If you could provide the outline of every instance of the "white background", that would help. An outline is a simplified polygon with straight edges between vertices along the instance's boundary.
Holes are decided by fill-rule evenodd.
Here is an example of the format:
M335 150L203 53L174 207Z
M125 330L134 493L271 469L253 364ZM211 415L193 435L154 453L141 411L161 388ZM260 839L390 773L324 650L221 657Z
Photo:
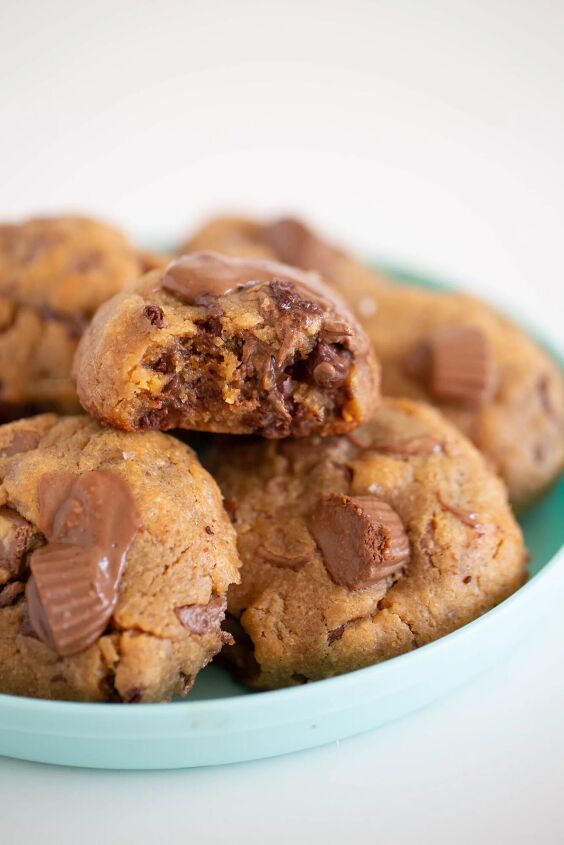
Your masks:
M286 0L210 0L195 2L132 0L0 0L0 215L5 218L43 211L82 210L113 219L137 237L168 239L184 233L210 211L301 212L338 239L363 251L452 278L524 316L562 347L564 182L564 3L557 0ZM175 842L277 842L564 843L564 620L555 617L502 668L427 710L371 734L306 754L221 769L152 774L69 771L0 759L0 842L5 843L160 843L173 836Z

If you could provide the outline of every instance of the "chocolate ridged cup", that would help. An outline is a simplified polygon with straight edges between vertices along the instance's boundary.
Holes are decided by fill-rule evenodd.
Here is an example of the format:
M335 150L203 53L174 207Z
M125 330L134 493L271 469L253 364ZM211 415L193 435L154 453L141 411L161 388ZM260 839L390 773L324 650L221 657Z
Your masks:
M113 605L113 581L108 559L102 550L94 546L86 547L64 543L53 543L42 548L33 555L32 562L33 579L27 593L31 624L38 636L60 655L65 656L84 650L103 632Z
M135 504L127 484L116 474L109 471L90 471L82 474L60 473L43 475L39 485L39 525L49 542L30 556L31 577L27 583L26 594L30 625L39 638L62 656L74 654L84 650L98 638L107 625L117 601L119 583L125 564L126 554L138 526Z
M471 406L478 406L492 399L495 387L495 364L492 350L487 338L477 327L460 325L441 327L423 338L410 353L406 362L406 367L410 374L424 382L432 395L438 400L454 402Z
M372 496L359 496L354 498L344 495L332 494L320 498L313 509L310 518L310 529L322 554L326 569L334 582L351 590L361 589L402 571L410 559L409 541L403 525L397 513L386 503Z

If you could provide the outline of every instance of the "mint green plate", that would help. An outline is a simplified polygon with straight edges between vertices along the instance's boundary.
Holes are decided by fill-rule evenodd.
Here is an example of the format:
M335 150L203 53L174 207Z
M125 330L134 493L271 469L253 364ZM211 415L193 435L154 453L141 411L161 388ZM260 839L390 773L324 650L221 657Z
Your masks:
M224 670L212 665L200 674L195 690L188 700L171 704L124 705L53 702L0 695L0 754L27 760L84 767L131 769L179 768L239 762L306 749L372 729L422 707L497 663L520 644L558 602L564 582L564 482L559 482L521 521L532 557L530 580L516 594L476 621L434 643L384 663L335 678L285 690L254 694L233 683ZM436 287L438 283L392 268L387 268L398 280Z

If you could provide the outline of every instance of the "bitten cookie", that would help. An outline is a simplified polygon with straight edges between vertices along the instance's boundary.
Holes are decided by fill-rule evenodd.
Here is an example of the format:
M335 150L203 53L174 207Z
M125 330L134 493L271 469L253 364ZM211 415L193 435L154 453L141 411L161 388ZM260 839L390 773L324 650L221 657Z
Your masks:
M81 340L74 367L82 407L105 424L128 430L177 427L195 430L260 435L271 438L307 435L315 431L325 435L349 431L369 416L378 395L378 370L365 335L344 304L317 277L276 262L228 258L215 253L201 252L176 260L163 272L148 274L133 292L116 296L100 309Z
M272 256L307 269L317 269L343 295L365 329L382 365L382 391L384 395L422 399L436 405L476 444L507 483L514 506L523 507L549 485L560 472L564 458L564 386L561 372L553 360L525 333L486 304L470 296L393 283L326 242L297 220L288 219L266 224L235 218L218 218L203 228L191 241L194 246Z
M0 692L53 699L136 702L169 700L173 694L188 694L200 669L208 663L230 637L221 631L227 586L238 579L238 559L234 531L223 508L219 489L188 447L162 433L129 434L103 429L87 418L45 415L0 426Z
M207 461L220 484L237 531L243 581L228 591L228 629L235 635L236 645L222 654L236 675L257 689L295 685L368 666L428 643L471 621L510 595L525 581L527 557L519 527L512 515L503 482L488 470L481 454L433 408L406 400L384 400L371 422L345 437L275 442L241 442L232 438L213 447Z
M100 304L116 293L134 284L147 265L147 260L136 251L120 232L102 223L78 217L53 217L0 226L0 417L4 420L20 416L28 411L51 409L72 412L80 408L70 374L77 343L85 327ZM158 261L154 255L149 261Z

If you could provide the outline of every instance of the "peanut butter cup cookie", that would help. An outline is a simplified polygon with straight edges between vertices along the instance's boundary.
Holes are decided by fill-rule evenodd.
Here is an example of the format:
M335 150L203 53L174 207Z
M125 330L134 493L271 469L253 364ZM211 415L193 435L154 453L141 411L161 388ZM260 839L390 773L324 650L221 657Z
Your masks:
M368 417L378 396L378 371L366 336L341 300L315 276L269 260L236 259L209 252L197 252L174 261L165 271L147 274L135 290L115 297L100 309L81 340L75 363L78 394L84 408L103 423L127 430L180 428L241 434L258 434L269 438L298 437L317 432L326 435L349 431Z
M30 409L51 409L71 412L80 409L70 373L78 340L98 306L114 294L134 284L149 260L140 256L120 232L102 223L79 217L53 217L0 226L0 417L4 420L20 416ZM151 262L157 262L157 256L151 256Z
M231 637L221 630L228 584L239 580L235 533L223 508L218 488L188 447L173 438L157 432L134 434L104 430L88 418L45 415L0 426L0 692L53 699L137 702L161 701L189 692L198 673Z
M433 403L475 443L507 484L512 502L517 507L524 507L559 475L564 457L564 385L558 365L520 329L480 301L463 294L431 291L409 286L398 285L380 289L376 296L378 307L376 315L362 321L382 362L384 393L390 396L405 396Z
M298 220L284 219L263 224L243 218L215 218L183 246L216 249L225 252L271 256L303 268L318 270L348 302L369 336L382 365L382 391L385 395L427 400L440 408L481 450L508 485L513 505L524 506L558 476L564 459L564 386L561 372L553 360L521 330L482 301L460 293L436 291L391 282L327 242Z
M228 591L228 626L237 643L223 655L235 673L254 688L273 688L294 685L365 667L428 643L471 621L507 597L525 581L527 557L519 527L512 516L503 482L489 471L480 452L433 408L406 400L384 400L370 422L347 436L275 442L227 440L213 447L208 459L225 496L238 536L243 581Z

